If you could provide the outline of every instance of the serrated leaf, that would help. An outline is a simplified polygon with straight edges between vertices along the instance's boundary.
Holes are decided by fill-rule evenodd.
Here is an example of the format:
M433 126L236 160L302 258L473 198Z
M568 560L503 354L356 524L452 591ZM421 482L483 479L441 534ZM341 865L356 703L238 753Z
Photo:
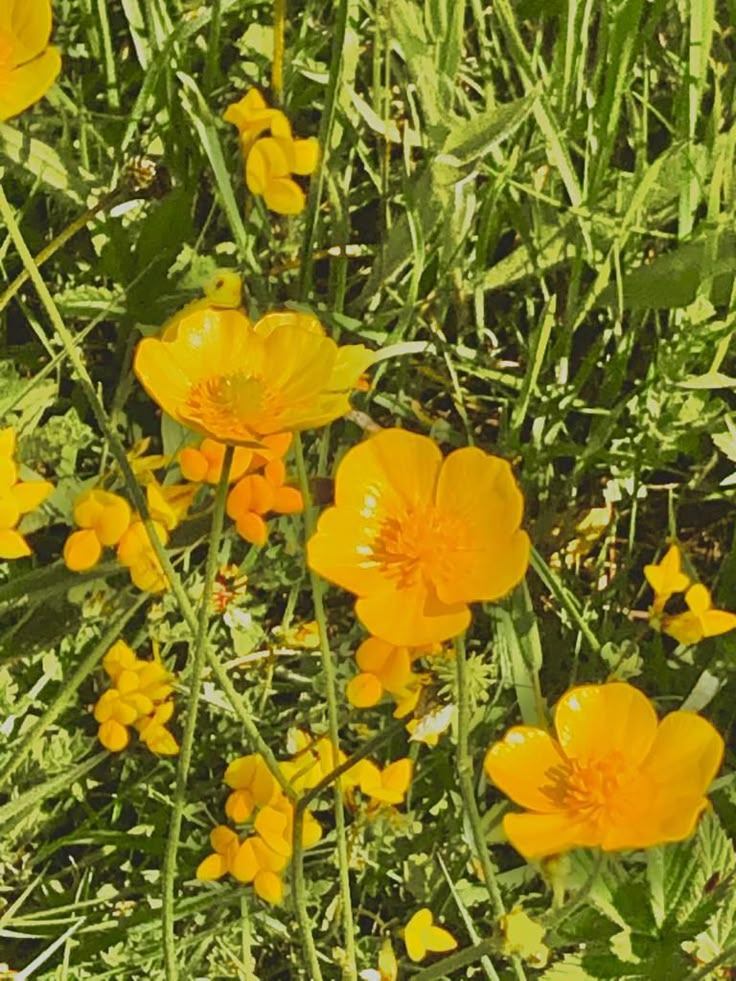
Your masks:
M77 205L84 205L87 189L81 174L76 169L64 162L55 149L38 139L29 137L11 125L0 123L0 158L5 158L22 168L42 183L55 190L63 192L64 196Z

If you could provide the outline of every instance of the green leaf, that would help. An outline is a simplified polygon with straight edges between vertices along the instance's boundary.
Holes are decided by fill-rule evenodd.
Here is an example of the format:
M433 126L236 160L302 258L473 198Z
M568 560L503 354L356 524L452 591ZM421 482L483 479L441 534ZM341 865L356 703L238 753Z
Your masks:
M460 120L452 124L441 150L442 155L450 158L449 162L456 166L469 164L488 153L492 149L513 134L526 119L533 108L536 94L532 93L512 102L493 106L468 120Z
M0 159L5 158L27 171L35 178L52 189L60 191L75 204L83 207L87 193L86 178L74 167L66 164L60 155L51 147L37 138L31 138L8 124L0 123Z

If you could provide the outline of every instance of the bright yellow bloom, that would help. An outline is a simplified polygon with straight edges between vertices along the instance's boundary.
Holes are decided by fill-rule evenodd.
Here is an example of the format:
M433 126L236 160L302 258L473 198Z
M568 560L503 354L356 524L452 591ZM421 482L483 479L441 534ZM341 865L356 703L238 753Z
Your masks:
M153 713L137 720L134 725L139 733L142 742L153 752L159 755L176 755L179 751L179 746L174 737L166 727L166 723L170 721L174 710L174 702L168 701L155 707Z
M260 754L251 754L232 761L227 767L224 778L225 782L234 791L229 796L226 803L226 815L235 823L243 823L250 818L256 806L265 807L274 802L280 793L280 788Z
M348 701L357 708L370 707L377 704L385 691L397 695L402 693L413 677L410 652L407 647L398 647L376 637L368 637L360 646L356 652L355 658L361 673L354 677L347 685L346 694Z
M289 215L301 213L305 205L305 194L292 178L292 174L306 176L313 173L319 162L319 145L316 139L294 139L289 121L283 112L269 108L260 92L251 88L239 102L230 105L224 115L225 120L234 124L239 130L241 147L246 164L246 183L252 193L263 196L267 207L278 213ZM262 137L269 129L271 136Z
M416 963L423 960L429 952L447 952L457 948L457 940L445 929L434 925L433 913L426 907L417 911L411 918L404 929L404 940L409 958Z
M501 917L499 923L503 939L502 951L508 957L519 957L534 967L540 969L546 966L550 953L549 949L543 942L546 931L544 927L535 921L520 907L515 907L507 914Z
M309 568L358 596L355 613L372 634L398 646L418 646L441 641L463 632L470 623L469 602L499 600L521 581L528 567L530 542L526 533L520 529L524 501L507 462L473 447L456 450L444 458L432 439L398 429L386 429L348 451L337 469L334 506L321 515L316 532L308 544Z
M51 0L4 0L0 6L0 122L20 113L41 99L53 84L60 71L61 59L58 49L49 46L52 24Z
M133 582L140 590L154 593L163 591L168 588L168 583L160 562L150 542L146 528L141 520L135 519L119 542L117 549L117 559L124 566L128 568ZM158 522L154 521L153 525L160 542L165 545L168 539L166 529Z
M626 683L578 686L567 692L557 704L554 717L556 740L546 730L530 726L513 727L485 756L485 770L492 781L527 812L506 814L503 827L512 845L528 859L552 855L578 847L599 847L606 851L644 848L689 837L708 802L705 794L721 763L724 741L710 723L694 713L677 710L658 722L654 707L645 695Z
M232 875L241 882L248 883L252 882L256 893L259 897L272 904L279 904L283 897L283 885L280 874L286 866L288 858L274 851L258 836L251 836L241 843L229 869Z
M268 513L287 514L300 513L303 509L303 499L300 489L284 484L286 474L285 465L281 459L275 458L267 463L262 474L257 473L249 474L241 478L228 494L226 509L228 514L236 523L236 531L246 540L259 547L265 544L269 530L263 517Z
M77 497L73 510L75 523L79 525L82 530L74 532L67 538L63 551L63 558L66 565L70 570L79 572L93 567L101 557L103 546L116 546L130 525L132 518L131 508L125 499L116 494L99 489L93 489L82 493Z
M655 597L653 608L654 612L661 612L669 598L675 593L684 592L689 586L691 582L690 578L681 571L681 555L678 546L673 544L658 564L645 565L644 570L645 577L654 591Z
M403 758L388 765L382 770L374 763L369 760L363 760L354 766L358 776L360 791L377 803L395 805L403 803L407 791L410 784L413 770L413 762L408 758Z
M206 881L216 880L225 875L230 869L240 844L238 836L233 830L224 825L217 825L210 834L210 842L214 852L206 857L199 865L196 871L196 878Z
M23 481L18 479L18 472L15 460L16 436L13 427L0 430L0 559L14 559L28 556L32 553L24 536L16 530L22 516L35 510L46 499L53 489L53 485L47 481Z
M350 411L348 395L362 371L373 361L373 354L360 344L338 347L332 339L298 325L299 314L282 313L286 322L272 330L266 318L252 327L243 314L235 310L203 310L182 319L174 341L146 338L139 343L134 360L134 372L150 396L175 420L218 441L258 448L264 436L325 425Z
M688 608L687 612L663 617L661 621L661 631L683 644L695 644L705 638L721 635L736 628L736 614L713 607L710 591L703 584L694 584L685 592L685 601Z

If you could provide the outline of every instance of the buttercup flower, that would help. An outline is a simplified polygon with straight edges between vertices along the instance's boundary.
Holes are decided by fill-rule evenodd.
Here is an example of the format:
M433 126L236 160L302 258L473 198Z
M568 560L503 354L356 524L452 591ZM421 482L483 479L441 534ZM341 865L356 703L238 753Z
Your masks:
M645 565L644 570L645 577L654 591L655 597L653 608L654 612L662 612L667 601L673 594L686 591L691 582L690 578L681 571L681 555L678 546L673 544L658 564Z
M439 449L432 439L398 429L386 429L348 451L337 469L334 505L321 515L316 532L308 544L308 563L312 570L357 595L356 614L372 634L398 646L419 646L441 641L463 632L470 623L469 602L499 600L521 581L528 567L530 542L526 533L520 529L524 501L507 462L473 447L456 450L443 459Z
M708 802L705 794L720 765L724 747L722 738L708 721L689 711L674 711L659 722L653 705L641 692L624 682L578 686L567 692L557 704L554 717L556 739L543 729L530 726L513 727L486 755L485 768L490 779L527 812L506 814L503 827L512 845L527 859L552 855L578 847L599 847L606 851L644 848L689 837Z
M661 630L682 644L695 644L705 638L721 635L736 628L736 614L713 607L710 591L703 584L694 584L685 592L685 602L688 608L687 612L663 617L661 623Z
M423 960L429 952L447 952L457 948L457 940L445 929L434 925L433 913L425 907L417 911L411 918L404 929L404 940L408 956L415 962Z
M15 460L16 434L12 426L0 431L0 559L14 559L28 556L32 553L25 538L17 529L22 516L35 510L46 499L53 489L53 485L47 481L23 481L18 479L18 472ZM2 22L0 14L0 26Z
M51 0L4 0L0 7L0 122L13 117L40 100L51 87L59 73L61 65L61 58L58 49L49 46L52 24Z
M174 340L168 341L148 337L139 342L134 361L134 372L150 396L175 420L218 441L263 450L262 437L325 425L350 411L348 395L363 370L373 361L373 354L361 345L337 346L331 338L300 325L298 313L282 312L283 322L274 328L266 317L253 326L238 310L201 310L181 320Z

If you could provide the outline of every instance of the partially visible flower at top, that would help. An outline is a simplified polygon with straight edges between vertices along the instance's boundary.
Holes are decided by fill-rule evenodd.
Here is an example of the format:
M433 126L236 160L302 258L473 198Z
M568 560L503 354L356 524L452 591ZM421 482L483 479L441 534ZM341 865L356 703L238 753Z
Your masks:
M308 176L314 172L319 162L319 144L315 138L294 139L288 118L279 110L270 109L259 91L251 88L242 99L228 107L224 115L225 120L234 124L239 130L241 146L246 166L246 184L252 193L263 196L266 206L271 210L284 215L295 215L304 210L305 196L300 186L292 179L292 175ZM263 136L268 130L271 135Z
M374 354L362 345L339 346L321 330L304 327L303 315L289 311L280 312L277 326L269 315L252 325L240 311L205 309L182 319L173 341L145 338L138 345L134 360L134 372L150 396L176 421L219 442L245 446L264 453L263 437L322 426L350 411L349 394L363 370L374 361Z
M103 548L116 546L129 527L132 519L131 507L126 500L117 494L100 489L92 489L82 493L76 498L73 508L74 521L81 529L71 533L64 544L63 557L66 567L73 571L80 572L94 567L101 557Z
M390 938L387 937L384 941L378 956L378 960L377 969L369 968L360 972L359 977L362 981L397 981L398 977L398 962L392 946Z
M0 431L0 559L15 559L31 555L31 550L25 538L17 529L22 516L35 510L46 499L53 489L53 485L47 481L26 481L19 479L17 465L15 461L16 439L15 431L11 426Z
M525 961L532 967L540 969L545 967L549 958L550 950L543 942L546 931L542 925L531 918L521 907L517 906L499 919L499 926L502 937L501 950L508 957L518 957Z
M488 750L485 760L486 775L504 792L527 811L504 816L503 828L513 847L528 859L541 858L581 847L599 847L605 851L645 848L690 837L709 800L704 796L720 765L724 748L723 739L709 722L693 713L683 710L672 712L659 722L653 705L641 692L624 682L573 687L559 700L553 716L557 739L543 729L530 726L516 726Z
M681 554L678 546L673 543L658 564L645 565L644 574L655 595L653 606L654 612L661 612L664 608L667 601L673 594L683 592L690 586L691 580L681 569Z
M139 518L135 518L119 541L116 552L118 561L129 570L132 582L142 591L156 593L166 590L169 585L162 566L150 540L145 525ZM154 520L153 525L155 533L163 546L167 544L168 534L164 526L159 522Z
M139 733L142 741L152 752L162 755L176 755L180 748L166 726L173 714L174 704L169 699L174 690L173 677L160 662L140 659L124 641L118 640L103 657L103 666L113 685L101 695L94 708L94 717L99 724L98 739L110 752L119 752L127 746L130 740L129 727L134 726Z
M445 929L435 925L432 911L424 907L415 912L404 928L404 941L409 958L414 962L418 962L424 959L429 952L438 953L451 951L457 947L457 942L450 932Z
M58 49L49 45L52 26L51 0L4 0L0 6L0 122L17 115L41 99L51 87L58 76L61 66L61 58Z
M661 623L661 631L683 644L693 645L706 638L721 635L736 629L736 614L731 612L714 608L710 591L703 585L698 583L691 586L685 594L685 602L688 608L686 612L663 617Z
M466 630L470 623L470 602L497 600L509 593L524 577L528 565L530 544L527 534L520 528L524 501L508 462L475 448L462 448L444 458L433 439L398 429L386 429L349 450L338 466L335 485L335 505L321 514L315 535L308 542L308 564L312 570L357 595L356 614L372 634L396 645L418 646L445 640Z

